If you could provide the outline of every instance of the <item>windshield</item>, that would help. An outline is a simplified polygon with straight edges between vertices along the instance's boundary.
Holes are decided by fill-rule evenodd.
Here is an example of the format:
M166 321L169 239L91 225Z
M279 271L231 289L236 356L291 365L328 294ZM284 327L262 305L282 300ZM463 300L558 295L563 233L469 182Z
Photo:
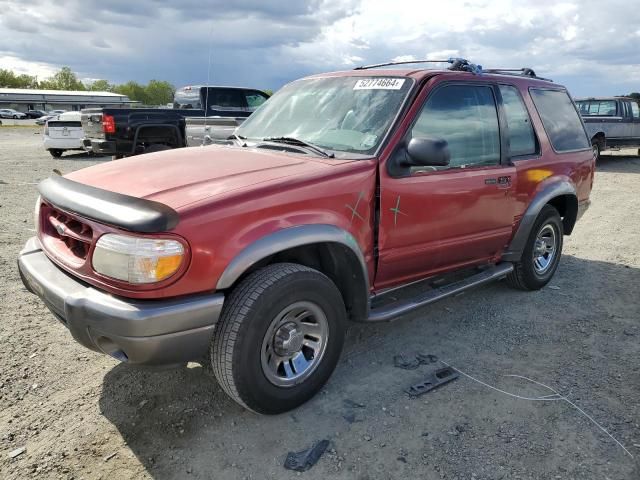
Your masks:
M236 134L249 140L261 140L268 138L289 137L312 143L325 149L362 154L372 154L377 148L397 115L414 81L408 78L390 77L355 77L325 77L300 80L287 85L275 94L237 129Z

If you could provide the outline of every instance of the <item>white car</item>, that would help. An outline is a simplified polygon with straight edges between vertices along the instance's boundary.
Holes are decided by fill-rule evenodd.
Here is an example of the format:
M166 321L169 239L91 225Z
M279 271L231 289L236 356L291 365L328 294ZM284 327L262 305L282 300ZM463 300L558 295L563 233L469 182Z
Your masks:
M59 115L47 121L44 130L44 148L55 158L59 158L67 150L84 150L83 145L84 133L81 123L81 116L80 112L68 112Z
M13 109L0 109L0 118L24 119L26 119L27 115L23 113Z

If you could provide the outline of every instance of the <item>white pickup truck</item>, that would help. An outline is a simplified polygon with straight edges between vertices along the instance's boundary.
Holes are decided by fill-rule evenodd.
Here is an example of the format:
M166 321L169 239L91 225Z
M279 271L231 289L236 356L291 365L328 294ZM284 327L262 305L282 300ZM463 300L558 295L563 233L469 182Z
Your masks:
M577 99L576 104L585 124L586 130L594 148L599 153L607 149L638 148L640 153L640 108L637 100L629 97L604 97L600 98L591 98Z

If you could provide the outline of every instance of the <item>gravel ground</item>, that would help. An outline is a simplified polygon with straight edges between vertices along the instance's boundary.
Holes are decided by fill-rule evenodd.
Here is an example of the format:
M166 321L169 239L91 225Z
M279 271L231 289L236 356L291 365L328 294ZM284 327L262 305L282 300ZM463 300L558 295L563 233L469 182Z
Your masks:
M0 299L0 477L4 479L45 478L219 478L285 479L300 476L282 467L287 452L306 448L322 438L330 439L330 447L312 470L301 475L307 478L380 479L390 478L461 479L640 479L640 305L640 158L618 154L601 160L589 211L566 242L564 255L552 285L536 293L517 292L499 282L439 303L393 324L352 326L342 359L330 382L317 397L292 413L268 417L248 413L230 400L197 364L178 370L157 371L128 367L78 346L42 304L22 287L15 265L17 253L31 234L37 182L47 177L54 168L64 173L107 160L73 153L55 161L42 149L40 129L1 127L0 132ZM402 391L435 369L436 363L408 371L394 367L393 355L431 354L496 387L525 396L549 395L544 388L508 374L522 375L555 388L596 420L627 448L631 455L565 401L528 401L507 396L464 377L413 400ZM11 459L9 454L22 446L27 450Z

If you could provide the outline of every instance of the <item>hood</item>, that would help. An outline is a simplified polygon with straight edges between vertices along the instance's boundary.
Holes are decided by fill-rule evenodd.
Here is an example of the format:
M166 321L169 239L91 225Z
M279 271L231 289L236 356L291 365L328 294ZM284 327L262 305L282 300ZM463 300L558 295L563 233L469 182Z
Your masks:
M218 146L184 148L136 156L98 165L70 173L67 178L94 187L136 197L157 201L176 209L209 197L218 196L234 191L285 177L312 174L320 170L329 169L336 164L343 164L345 161L328 161L303 154L299 155L245 148Z

